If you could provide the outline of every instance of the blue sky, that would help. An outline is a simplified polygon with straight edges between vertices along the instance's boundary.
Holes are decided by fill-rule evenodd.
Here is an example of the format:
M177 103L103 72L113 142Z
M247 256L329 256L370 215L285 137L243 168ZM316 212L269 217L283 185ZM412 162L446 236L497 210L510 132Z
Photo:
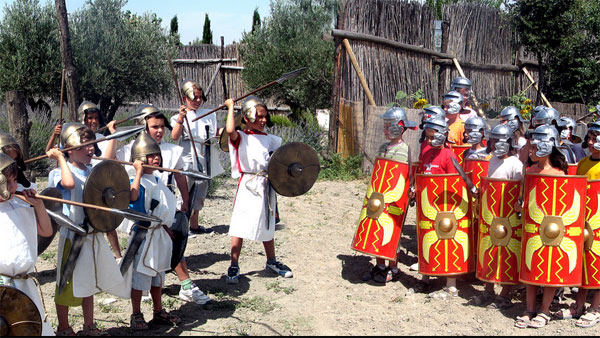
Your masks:
M201 37L206 13L209 17L213 34L213 43L220 44L220 36L224 36L225 44L229 44L233 41L239 42L243 31L251 31L253 10L258 7L261 20L270 15L270 0L160 0L129 0L124 9L136 13L153 12L163 19L163 26L168 28L170 21L176 14L179 22L179 31L182 43L187 44L197 37ZM77 11L84 4L86 0L66 0L67 12ZM14 0L0 0L0 7L3 11L5 4L12 3ZM48 0L40 0L41 5Z

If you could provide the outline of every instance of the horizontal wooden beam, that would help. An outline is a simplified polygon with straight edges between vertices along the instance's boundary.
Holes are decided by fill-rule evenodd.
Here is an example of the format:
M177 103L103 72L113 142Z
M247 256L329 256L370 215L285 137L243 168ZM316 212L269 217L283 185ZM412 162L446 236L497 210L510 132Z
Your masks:
M242 66L227 66L223 65L222 64L221 69L234 70L242 70L245 68Z
M451 54L439 52L422 47L403 43L369 34L359 33L336 29L331 29L331 36L335 37L335 38L369 42L378 44L398 49L429 55L435 57L434 62L443 65L453 66L452 59L455 57ZM538 63L532 61L520 62L519 65L513 65L503 64L499 65L485 64L477 64L462 60L458 60L460 64L468 68L504 71L519 72L522 66L531 66L538 67ZM328 39L328 35L323 33L323 39Z
M215 58L217 59L174 59L171 61L175 64L206 64L224 62L236 62L239 60L235 58L221 59Z

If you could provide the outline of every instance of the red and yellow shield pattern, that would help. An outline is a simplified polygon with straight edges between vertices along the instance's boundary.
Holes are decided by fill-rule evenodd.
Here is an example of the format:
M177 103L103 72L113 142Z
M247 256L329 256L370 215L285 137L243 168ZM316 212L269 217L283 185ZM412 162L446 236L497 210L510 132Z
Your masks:
M405 217L408 200L407 192L409 188L408 179L409 167L408 163L400 162L384 158L376 158L374 165L370 184L369 184L352 245L352 249L366 254L391 260L396 260L397 252Z
M472 240L473 229L471 222L472 211L471 206L471 196L464 182L458 174L434 175L419 174L416 178L417 194L417 228L419 273L426 275L439 276L449 276L465 274L474 271Z
M588 180L585 213L584 243L583 262L583 273L582 288L591 289L600 289L600 180Z
M476 275L478 279L487 282L505 284L518 284L521 249L522 223L514 209L515 204L519 197L521 180L503 180L484 177L481 183L481 204L479 222L479 231L477 269Z
M577 175L577 170L578 164L568 164L568 175Z
M463 161L462 165L464 169L464 171L468 173L471 172L470 177L473 183L477 189L481 190L481 182L482 178L487 177L488 173L489 165L489 160L483 159L474 159L468 158Z
M452 145L451 148L453 152L454 152L458 159L459 164L462 166L464 162L464 154L468 149L472 148L472 145Z
M584 226L584 213L587 181L585 176L560 176L537 174L526 174L523 233L521 251L520 275L519 280L525 284L548 286L580 286L582 279L582 261Z

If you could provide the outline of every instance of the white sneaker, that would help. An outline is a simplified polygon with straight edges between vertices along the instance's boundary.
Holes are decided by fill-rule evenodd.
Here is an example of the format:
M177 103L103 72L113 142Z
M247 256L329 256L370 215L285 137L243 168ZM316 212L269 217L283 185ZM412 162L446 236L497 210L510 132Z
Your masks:
M195 286L191 289L187 290L181 289L179 293L179 297L183 300L189 302L193 302L199 305L203 305L211 301L210 297L209 297L202 292L198 287L194 285Z
M271 270L275 272L280 276L284 277L285 278L292 278L293 276L291 269L282 263L278 261L274 262L276 263L270 264L268 261L266 264L266 268Z

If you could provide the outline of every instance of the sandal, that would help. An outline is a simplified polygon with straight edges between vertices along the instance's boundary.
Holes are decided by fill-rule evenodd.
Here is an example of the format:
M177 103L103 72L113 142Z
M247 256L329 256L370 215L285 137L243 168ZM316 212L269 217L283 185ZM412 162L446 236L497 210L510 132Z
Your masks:
M532 318L536 315L535 311L525 311L523 315L516 317L516 320L514 326L518 328L527 328L530 323Z
M529 322L528 327L535 328L541 328L547 325L547 324L551 319L550 315L547 314L542 312L539 312L536 317L535 317Z
M165 310L163 309L158 312L155 312L153 316L153 322L158 325L167 325L171 326L181 324L181 319L177 316L169 313Z
M147 322L146 322L144 318L143 313L139 312L140 313L134 313L131 315L130 322L130 328L135 331L139 331L148 330L149 326Z
M596 324L600 322L600 313L591 309L590 309L583 315L582 315L576 323L575 326L586 328L595 326Z
M564 308L554 313L553 314L554 317L558 319L576 319L580 318L583 314L585 310L585 307L583 306L578 309L576 303L572 303L568 308Z
M58 331L56 332L56 336L77 336L77 334L73 331L72 327L69 326L68 328L62 331Z
M94 323L86 327L84 326L83 330L78 333L78 335L87 336L107 336L111 335L108 332L100 330L96 325L96 323Z
M486 307L488 309L501 310L505 310L510 308L514 305L511 300L512 299L500 296L496 296L495 300Z

